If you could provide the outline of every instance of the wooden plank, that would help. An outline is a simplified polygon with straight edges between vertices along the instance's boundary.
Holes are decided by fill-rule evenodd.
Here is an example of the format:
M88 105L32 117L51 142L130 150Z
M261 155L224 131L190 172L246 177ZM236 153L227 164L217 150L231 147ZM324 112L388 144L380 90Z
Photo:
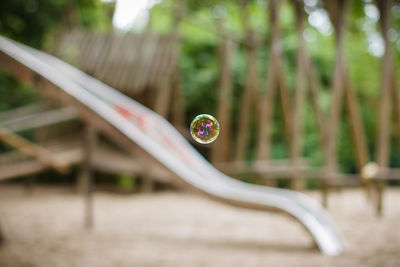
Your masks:
M283 171L290 172L291 168L291 164L290 160L282 159L284 160L257 160L249 162L247 161L238 161L222 162L215 164L215 167L223 172L238 175L248 173L263 174L274 173L276 169L280 173ZM298 168L303 169L307 168L306 159L300 158ZM266 176L265 179L269 179Z

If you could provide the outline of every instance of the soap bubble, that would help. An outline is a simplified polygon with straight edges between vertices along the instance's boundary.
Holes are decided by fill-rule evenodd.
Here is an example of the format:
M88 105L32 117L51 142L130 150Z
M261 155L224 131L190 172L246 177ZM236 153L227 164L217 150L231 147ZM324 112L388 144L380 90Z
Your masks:
M204 144L208 144L212 142L218 137L220 128L219 125L218 121L212 116L207 114L201 114L197 116L196 116L193 120L190 127L190 131L193 138L195 140L199 143Z

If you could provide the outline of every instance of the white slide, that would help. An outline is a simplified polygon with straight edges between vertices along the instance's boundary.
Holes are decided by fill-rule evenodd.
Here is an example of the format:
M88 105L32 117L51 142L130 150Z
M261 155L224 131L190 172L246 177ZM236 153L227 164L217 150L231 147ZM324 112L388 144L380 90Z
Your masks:
M309 232L322 252L327 255L337 255L345 251L345 243L330 216L316 201L301 193L293 191L250 184L242 182L227 176L216 169L198 153L196 149L164 118L114 89L60 60L47 54L0 36L0 67L14 75L22 79L33 81L38 77L42 79L38 86L56 88L59 97L65 96L75 101L62 101L72 106L77 105L83 106L132 142L139 146L176 175L183 182L191 188L213 199L237 206L261 210L271 210L285 213L298 220Z

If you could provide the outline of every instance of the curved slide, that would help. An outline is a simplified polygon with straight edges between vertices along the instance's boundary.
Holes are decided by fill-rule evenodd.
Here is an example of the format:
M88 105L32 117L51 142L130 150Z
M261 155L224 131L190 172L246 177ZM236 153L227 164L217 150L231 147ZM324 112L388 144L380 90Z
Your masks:
M139 146L175 174L179 180L192 189L199 191L212 199L243 207L261 210L271 210L283 212L298 220L309 232L322 252L327 255L337 255L344 251L345 243L329 215L318 203L302 193L288 190L248 184L229 177L217 170L199 154L170 123L157 114L121 93L62 61L54 57L10 40L0 36L0 67L21 79L33 82L40 89L46 92L52 90L51 96L59 98L61 102L87 110L127 140ZM90 122L90 116L81 116Z

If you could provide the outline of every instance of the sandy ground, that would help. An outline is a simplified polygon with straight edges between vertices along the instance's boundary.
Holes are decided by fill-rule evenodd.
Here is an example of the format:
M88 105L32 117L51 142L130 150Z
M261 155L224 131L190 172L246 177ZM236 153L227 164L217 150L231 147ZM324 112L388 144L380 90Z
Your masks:
M0 190L0 221L7 240L0 248L0 266L53 266L232 266L400 266L400 190L389 190L385 196L385 218L376 218L372 209L365 199L361 191L351 190L333 194L330 199L331 205L330 212L348 242L349 250L340 256L328 257L321 255L306 232L299 224L288 217L277 214L240 209L208 200L195 195L171 192L150 194L120 195L108 193L95 193L95 225L91 231L84 231L83 226L83 202L81 197L64 189L38 187L32 196L25 196L21 187L1 185Z

